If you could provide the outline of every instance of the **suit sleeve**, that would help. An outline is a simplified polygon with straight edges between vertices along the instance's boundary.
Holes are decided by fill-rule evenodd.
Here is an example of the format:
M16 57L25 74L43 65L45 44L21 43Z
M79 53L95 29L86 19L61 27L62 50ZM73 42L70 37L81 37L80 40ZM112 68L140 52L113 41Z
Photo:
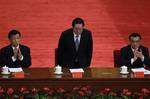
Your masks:
M87 49L87 59L88 61L87 66L90 66L92 57L93 49L93 43L92 34L93 33L89 32L89 41Z
M58 61L58 65L60 65L61 67L62 63L62 59L63 53L65 49L64 48L64 33L62 31L62 33L59 40L58 47L58 55L57 53L58 57L57 55L58 59L57 58Z
M4 65L3 52L2 48L0 51L0 67L3 67Z
M122 67L124 65L130 67L131 65L131 59L130 58L126 58L126 52L125 48L121 48L120 57L120 63Z
M17 62L13 62L12 58L11 58L9 54L8 56L8 53L5 49L1 49L0 52L0 63L1 67L6 66L4 65L9 66L11 66Z
M143 63L148 67L150 67L150 60L148 48L147 47L143 53L144 55L144 62Z
M24 68L29 68L27 67L31 66L31 59L30 52L30 48L25 48L27 49L23 50L25 52L22 52L23 56L23 60L21 61L22 60L18 60L19 64Z

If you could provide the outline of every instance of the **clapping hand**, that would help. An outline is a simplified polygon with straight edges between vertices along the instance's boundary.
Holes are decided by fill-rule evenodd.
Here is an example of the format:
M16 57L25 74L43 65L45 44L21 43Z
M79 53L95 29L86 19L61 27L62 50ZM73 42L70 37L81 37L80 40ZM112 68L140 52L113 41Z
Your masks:
M14 54L14 58L17 58L18 56L18 49L15 47L14 51L13 49Z
M21 59L22 58L22 54L20 48L18 50L18 58Z
M135 50L134 53L134 59L136 60L138 58L143 59L144 56L141 49L139 50L141 51Z
M13 50L14 54L14 58L18 58L21 59L22 58L22 54L20 48L16 48Z

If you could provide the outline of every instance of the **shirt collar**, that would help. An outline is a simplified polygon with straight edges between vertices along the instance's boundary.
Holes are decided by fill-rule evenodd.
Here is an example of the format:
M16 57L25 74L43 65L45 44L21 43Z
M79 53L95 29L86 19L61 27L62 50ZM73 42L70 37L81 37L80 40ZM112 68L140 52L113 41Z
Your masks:
M77 34L73 32L75 38L76 36L77 38ZM81 34L79 34L78 36L80 39L81 35Z
M131 46L131 48L134 53L135 50L135 48L134 50ZM137 50L140 48L136 49Z
M16 47L15 47L11 45L11 46L13 49L14 51L15 48L19 49L19 45Z

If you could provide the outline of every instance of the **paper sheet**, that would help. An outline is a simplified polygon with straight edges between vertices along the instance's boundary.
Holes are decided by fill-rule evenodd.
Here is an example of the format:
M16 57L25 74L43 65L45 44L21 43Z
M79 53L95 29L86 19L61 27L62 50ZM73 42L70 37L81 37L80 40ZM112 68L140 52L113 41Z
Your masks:
M134 69L130 69L134 72L144 72L144 74L150 74L150 70L146 70L145 68L136 68Z
M83 72L85 71L81 68L77 69L70 69L70 71L71 73L76 72Z
M12 72L23 72L23 69L21 68L9 68L9 71Z

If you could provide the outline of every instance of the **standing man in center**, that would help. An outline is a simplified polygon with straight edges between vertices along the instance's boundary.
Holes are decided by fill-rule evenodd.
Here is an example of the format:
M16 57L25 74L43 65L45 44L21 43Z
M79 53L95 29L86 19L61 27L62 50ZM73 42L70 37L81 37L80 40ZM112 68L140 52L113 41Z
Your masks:
M84 28L85 23L84 23L83 19L79 18L75 18L72 22L72 28L69 29L63 32L62 33L59 40L58 49L58 64L63 67L74 68L85 68L89 66L90 66L92 57L93 48L93 44L92 35L91 31L88 30Z

